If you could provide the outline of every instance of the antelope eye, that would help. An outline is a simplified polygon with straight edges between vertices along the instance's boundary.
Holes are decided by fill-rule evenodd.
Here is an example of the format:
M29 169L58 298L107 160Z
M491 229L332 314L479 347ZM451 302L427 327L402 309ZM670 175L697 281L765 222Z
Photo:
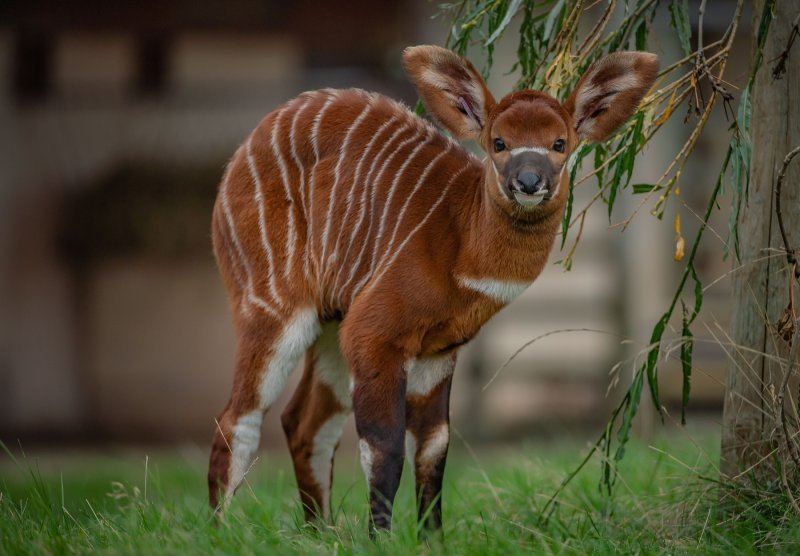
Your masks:
M565 149L565 142L563 139L560 139L556 140L552 147L552 149L556 151L556 152L563 153Z
M499 138L498 138L494 140L494 148L496 152L500 152L505 150L506 146L503 140Z

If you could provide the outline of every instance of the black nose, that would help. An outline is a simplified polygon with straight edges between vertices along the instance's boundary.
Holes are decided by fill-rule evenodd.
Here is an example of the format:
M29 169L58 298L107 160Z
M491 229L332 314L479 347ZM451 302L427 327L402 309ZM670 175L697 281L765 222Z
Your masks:
M534 194L540 187L541 180L538 174L531 172L523 172L517 177L517 181L521 184L522 191L527 194Z

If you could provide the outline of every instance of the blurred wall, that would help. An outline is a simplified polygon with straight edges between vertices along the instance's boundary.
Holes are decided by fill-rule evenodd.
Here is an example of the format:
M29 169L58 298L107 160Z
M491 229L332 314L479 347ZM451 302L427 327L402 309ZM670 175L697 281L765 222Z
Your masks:
M286 3L237 0L230 2L116 2L113 8L98 2L5 2L0 32L0 128L0 432L3 439L48 439L159 440L208 437L230 386L234 342L224 293L211 256L208 226L216 185L227 157L267 111L304 90L330 86L361 86L414 103L415 97L400 68L400 52L408 43L443 43L445 24L430 17L437 7L423 0L340 3L305 1ZM550 264L534 287L498 316L462 354L454 385L454 425L473 438L507 438L569 426L591 427L607 418L609 371L616 361L636 355L665 306L679 268L671 261L673 240L669 225L644 216L626 233L610 230L604 208L596 207L587 219L572 273ZM654 181L685 138L685 129L678 123L660 135L637 164L636 181ZM708 387L694 389L707 408L719 407L722 354L700 348L700 357L707 356ZM512 65L516 46L507 40L498 45L492 87L499 98L515 79L503 73ZM712 178L702 164L692 164L701 192L683 188L689 206L700 207ZM484 392L490 377L523 342L552 331L571 329L539 340L512 362ZM708 277L724 274L713 246L699 269ZM665 372L665 393L676 400L680 382L676 367ZM675 52L671 29L656 29L658 48ZM577 190L578 207L595 194L589 182ZM267 419L268 440L278 439L277 418ZM725 324L726 308L713 300L713 317ZM719 153L713 141L700 144L701 152ZM638 340L639 349L619 341L622 337ZM629 212L639 200L633 198L623 201ZM631 367L621 367L623 386ZM283 407L292 386L275 407ZM553 263L565 256L556 249ZM724 283L716 289L725 300Z

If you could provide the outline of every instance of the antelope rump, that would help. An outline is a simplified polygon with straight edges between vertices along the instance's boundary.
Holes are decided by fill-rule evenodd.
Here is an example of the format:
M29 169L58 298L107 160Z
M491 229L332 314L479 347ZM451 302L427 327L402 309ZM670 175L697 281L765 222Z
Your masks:
M588 69L564 104L543 92L524 89L495 101L473 64L447 49L418 45L405 50L403 63L429 114L458 140L474 139L487 155L482 161L393 99L360 90L323 90L304 93L268 114L233 155L222 179L212 218L214 250L230 302L237 340L232 394L218 420L208 471L209 502L216 511L227 504L252 464L259 442L262 419L304 354L302 379L282 417L306 519L329 519L332 461L346 417L354 412L362 465L370 491L371 528L390 528L391 509L405 457L413 464L420 518L432 530L441 526L441 488L449 440L449 396L458 348L470 340L487 320L526 289L542 271L562 218L568 191L567 159L581 140L602 141L631 116L657 76L657 56L642 52L616 52L597 61Z

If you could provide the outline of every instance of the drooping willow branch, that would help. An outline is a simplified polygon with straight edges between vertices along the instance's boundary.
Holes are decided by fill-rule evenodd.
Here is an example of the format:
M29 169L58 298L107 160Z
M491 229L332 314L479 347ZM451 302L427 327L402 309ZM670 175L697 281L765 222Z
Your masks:
M686 163L694 151L720 98L731 125L729 146L695 238L688 246L683 272L667 310L654 327L644 361L635 368L630 388L613 412L603 433L575 472L566 478L558 493L598 450L603 453L603 482L610 492L616 476L614 466L622 458L646 379L655 408L661 413L657 373L662 338L679 305L681 309L680 357L683 369L682 421L689 396L693 346L692 325L702 306L703 290L693 264L709 220L730 173L733 209L728 239L738 254L737 208L749 170L750 146L749 137L750 99L756 71L761 66L764 41L772 18L775 0L766 0L757 31L757 46L747 85L740 95L738 111L733 112L733 95L728 91L725 71L743 12L744 0L738 0L730 21L721 39L704 45L703 26L706 0L700 0L696 46L691 45L692 35L687 0L668 1L669 19L683 51L682 57L666 65L635 116L604 145L579 144L568 164L570 175L569 197L562 227L562 250L576 223L577 229L562 264L569 270L589 209L601 199L608 207L609 222L619 193L627 189L644 196L630 214L617 224L624 230L645 206L657 218L662 218L671 198L677 193ZM443 12L452 16L452 27L446 43L463 55L471 46L483 49L488 56L484 74L491 70L495 43L513 27L518 33L517 59L510 70L519 72L516 89L529 88L543 90L563 100L589 65L601 56L620 49L646 50L650 29L657 14L658 0L607 0L602 7L599 2L556 0L537 2L530 0L469 0L443 6ZM682 106L686 107L684 122L693 122L681 147L668 163L658 179L651 184L631 184L635 158L667 123L680 115ZM574 210L574 189L595 180L598 190L580 210ZM694 287L693 304L687 307L683 295L691 277ZM593 162L590 169L579 175L583 162ZM517 15L518 27L510 25Z

